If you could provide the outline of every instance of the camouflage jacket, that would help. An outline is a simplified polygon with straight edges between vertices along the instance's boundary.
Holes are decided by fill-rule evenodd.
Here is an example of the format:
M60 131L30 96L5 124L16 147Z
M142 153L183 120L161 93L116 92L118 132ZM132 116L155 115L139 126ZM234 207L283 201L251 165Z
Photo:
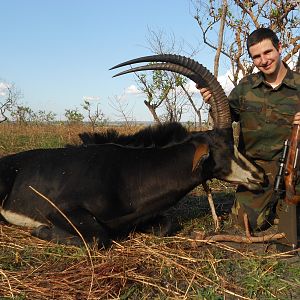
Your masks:
M233 120L241 122L240 123L239 150L255 160L263 160L268 161L273 160L277 160L282 149L284 140L288 138L291 132L293 118L296 112L300 111L300 74L288 69L287 73L282 83L274 89L265 81L261 72L247 76L240 81L238 85L234 88L229 96L229 102Z

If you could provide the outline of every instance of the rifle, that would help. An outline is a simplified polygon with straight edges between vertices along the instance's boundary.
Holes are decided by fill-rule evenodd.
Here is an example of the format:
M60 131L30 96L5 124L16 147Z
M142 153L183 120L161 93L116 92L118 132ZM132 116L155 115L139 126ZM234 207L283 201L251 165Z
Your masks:
M279 168L278 173L275 178L274 187L274 191L277 195L282 190L281 188L284 184L285 194L284 200L278 210L279 222L277 231L285 233L285 238L280 241L281 245L277 247L280 250L286 250L290 248L294 249L297 248L298 240L298 232L299 214L297 217L297 205L300 201L300 196L296 194L295 186L300 172L300 148L300 125L294 124L292 130L290 139L285 141L284 144L282 155L279 160Z
M298 156L300 155L299 150L300 144L299 146L300 140L300 125L293 125L292 133L291 135L289 149L286 164L284 176L285 188L286 193L285 197L285 201L289 204L293 204L297 205L300 201L300 196L296 194L295 188L296 182L300 172L299 167L299 161Z

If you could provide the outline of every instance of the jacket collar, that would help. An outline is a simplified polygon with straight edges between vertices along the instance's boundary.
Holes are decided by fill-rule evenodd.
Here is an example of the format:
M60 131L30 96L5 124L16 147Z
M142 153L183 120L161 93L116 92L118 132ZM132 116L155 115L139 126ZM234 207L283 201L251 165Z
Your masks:
M287 70L287 72L282 82L282 83L291 88L296 89L296 85L294 75L294 73L288 66L284 61L283 63ZM253 74L252 87L253 88L255 88L262 84L266 84L263 73L261 72L257 72L259 73Z

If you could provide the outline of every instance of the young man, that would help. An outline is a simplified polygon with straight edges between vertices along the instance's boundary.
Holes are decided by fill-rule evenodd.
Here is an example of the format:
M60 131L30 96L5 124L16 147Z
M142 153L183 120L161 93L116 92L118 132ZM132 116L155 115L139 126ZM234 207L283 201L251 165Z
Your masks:
M251 230L263 230L271 226L276 215L277 198L272 196L274 180L278 169L278 160L282 151L284 141L290 136L292 124L300 124L300 74L292 71L281 59L282 46L274 32L266 28L260 28L250 34L247 41L247 50L259 72L249 75L242 79L229 96L229 103L231 110L232 120L240 123L239 150L252 159L265 170L270 183L260 192L251 192L240 186L237 190L235 203L232 209L232 215L239 224L243 225L243 214L247 213ZM209 103L210 91L204 88L199 88L205 102Z

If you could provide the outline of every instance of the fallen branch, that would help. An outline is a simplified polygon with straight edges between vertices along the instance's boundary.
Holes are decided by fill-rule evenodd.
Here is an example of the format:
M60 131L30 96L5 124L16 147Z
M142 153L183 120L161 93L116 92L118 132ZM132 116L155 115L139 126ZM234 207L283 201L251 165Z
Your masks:
M226 241L240 243L260 243L264 242L273 241L281 239L285 237L285 233L277 233L275 234L270 234L262 236L252 236L248 237L246 236L226 235L217 235L206 237L205 240L212 241Z
M281 239L285 237L285 233L267 234L269 235L259 236L243 236L226 234L207 236L206 238L202 231L198 232L194 232L192 237L196 240L208 241L225 242L248 243L246 244L255 243L259 243L273 241Z

